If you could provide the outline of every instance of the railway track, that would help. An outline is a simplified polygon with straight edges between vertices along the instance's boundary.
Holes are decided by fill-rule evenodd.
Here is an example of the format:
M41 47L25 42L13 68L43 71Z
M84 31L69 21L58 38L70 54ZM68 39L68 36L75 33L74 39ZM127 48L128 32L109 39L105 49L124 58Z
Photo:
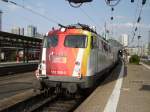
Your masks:
M48 103L42 107L38 109L35 111L32 112L71 112L83 101L82 98L77 100L78 99L73 98L67 99L68 98L57 97L56 100L54 100Z
M3 102L0 107L1 107L0 110L0 112L32 112L48 102L53 100L58 96L54 95L51 95L49 91L50 90L44 90L46 91L37 92L33 92L33 95L32 95L27 98L23 100L19 100L18 102L15 102L15 100L20 99L21 99L25 96L17 96L17 98L13 98L12 100L14 100L15 103L11 104L10 105L8 100L8 102ZM26 93L25 95L27 95Z
M86 94L83 93L89 93L84 91L84 92L80 94L85 94L83 95L79 95L75 97L75 96L71 98L72 97L64 97L63 93L59 94L60 95L52 93L50 90L45 90L43 91L33 92L36 94L31 97L27 98L24 100L9 106L6 106L5 108L1 108L2 107L4 107L0 104L0 112L71 112L81 104L84 100L92 91L88 94L84 95ZM107 74L103 76L99 82L101 82L97 85L100 85L105 79L108 75L108 73L105 73ZM18 96L17 99L19 99Z
M68 98L61 96L59 96L55 94L50 93L50 91L48 90L44 90L46 91L43 91L32 96L33 97L28 98L23 101L17 103L9 106L4 107L6 108L2 108L1 107L0 112L70 112L74 110L81 102L83 98L80 97L76 98ZM7 105L6 103L5 105Z

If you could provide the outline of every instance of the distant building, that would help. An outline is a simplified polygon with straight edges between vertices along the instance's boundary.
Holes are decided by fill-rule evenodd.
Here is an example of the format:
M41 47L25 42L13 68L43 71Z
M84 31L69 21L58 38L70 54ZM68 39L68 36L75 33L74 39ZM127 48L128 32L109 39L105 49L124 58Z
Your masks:
M34 37L36 36L37 32L37 27L30 25L27 27L27 36Z
M24 35L24 28L17 27L13 27L11 30L11 33L19 35Z
M121 40L120 41L123 46L128 46L128 35L127 34L123 34L122 36L121 34Z
M137 55L142 56L143 55L143 51L142 47L128 47L127 49L130 56L133 55Z
M11 33L20 35L20 28L18 27L14 27L11 29Z
M134 55L135 54L141 56L148 56L148 44L146 44L142 46L137 47L139 46L133 47L129 47L127 48L129 53L129 55Z
M38 38L43 39L44 35L37 32L36 36L34 37Z
M0 31L2 31L2 11L0 9Z
M150 55L150 30L148 35L149 35L148 39L149 37L148 42L148 55Z
M20 28L20 35L24 35L24 28Z
M143 47L143 54L144 56L148 56L149 49L148 48L148 44L145 44Z

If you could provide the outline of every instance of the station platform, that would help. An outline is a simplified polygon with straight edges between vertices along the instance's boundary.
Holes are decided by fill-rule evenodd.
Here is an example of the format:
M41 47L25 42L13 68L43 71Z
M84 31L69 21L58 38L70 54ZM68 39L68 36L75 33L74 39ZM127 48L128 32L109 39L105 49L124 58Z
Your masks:
M117 66L116 68L102 84L98 87L96 89L75 111L76 112L150 112L150 70L149 66L146 65L142 63L139 65L128 64L127 66L121 65Z
M12 74L19 73L27 72L36 70L38 66L38 62L39 63L36 59L36 61L29 61L28 63L26 62L27 63L23 62L18 62L20 63L14 62L8 62L0 63L0 76Z
M31 61L25 62L21 61L19 62L13 61L15 62L0 62L0 67L5 67L12 66L21 65L32 64L36 64L40 61L38 60L34 60L36 61Z

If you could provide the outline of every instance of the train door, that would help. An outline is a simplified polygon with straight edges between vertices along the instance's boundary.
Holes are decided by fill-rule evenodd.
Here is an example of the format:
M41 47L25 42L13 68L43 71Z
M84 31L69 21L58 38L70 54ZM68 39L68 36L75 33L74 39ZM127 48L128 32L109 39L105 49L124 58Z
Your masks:
M98 51L98 61L97 59L98 65L98 72L102 70L102 55L103 57L102 51L102 47L101 40L97 38Z
M91 39L91 50L92 64L93 68L95 73L98 72L98 60L97 62L98 58L98 50L97 52L98 48L97 45L96 36L92 36Z

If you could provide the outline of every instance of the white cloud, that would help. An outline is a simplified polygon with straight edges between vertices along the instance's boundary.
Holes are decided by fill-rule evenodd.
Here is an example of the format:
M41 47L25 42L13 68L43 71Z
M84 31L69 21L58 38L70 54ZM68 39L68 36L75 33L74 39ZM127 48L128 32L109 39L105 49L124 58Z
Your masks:
M129 22L121 25L124 25L122 26L129 27L133 27L134 25L134 24Z
M133 23L127 22L129 23L114 23L109 26L112 27L112 26L118 28L130 28L134 26Z
M143 10L146 11L150 11L150 7L144 7Z
M148 0L143 8L144 11L150 11L150 0L149 2Z
M29 9L35 9L31 7L32 6L26 5L25 7Z
M46 13L45 4L44 6L43 2L38 2L34 5L36 5L37 9L40 13L45 14Z
M5 5L7 6L9 11L15 11L19 9L19 7L15 5L11 4L7 4L9 5Z
M119 23L115 24L115 23L110 25L111 28L112 26L118 28L133 28L135 26L142 28L147 28L145 29L150 28L150 23L149 25L143 24L136 24L129 22L125 23Z
M148 25L144 24L140 24L140 27L143 28L150 29L150 24Z
M44 7L44 6L43 2L36 2L35 6L36 4L36 7Z
M115 16L115 18L120 19L128 19L128 17L124 16L123 16L117 15L119 16Z

